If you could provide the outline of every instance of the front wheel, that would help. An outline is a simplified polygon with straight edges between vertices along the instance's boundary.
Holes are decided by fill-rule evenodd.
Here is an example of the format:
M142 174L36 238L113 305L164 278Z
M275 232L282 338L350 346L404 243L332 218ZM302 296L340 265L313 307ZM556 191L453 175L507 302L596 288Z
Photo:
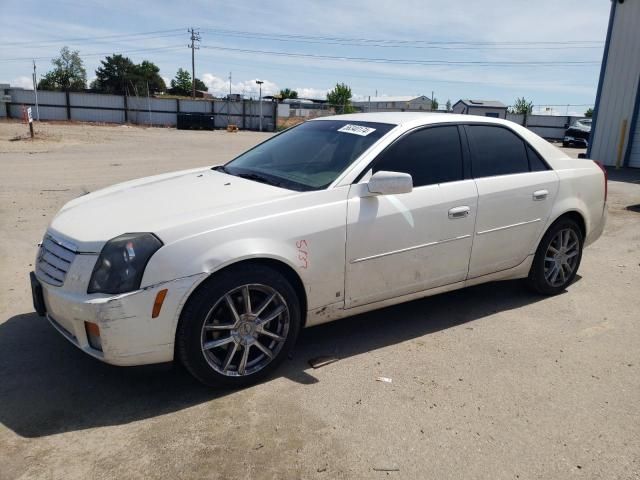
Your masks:
M578 225L568 217L557 221L551 226L542 239L535 256L528 278L529 285L537 292L547 295L555 295L565 290L574 280L581 261L583 245L583 235Z
M181 320L176 337L178 357L190 373L203 383L214 386L241 387L258 382L279 365L292 350L300 328L301 316L298 298L290 283L274 269L261 265L244 265L224 271L208 280L190 299L181 316Z

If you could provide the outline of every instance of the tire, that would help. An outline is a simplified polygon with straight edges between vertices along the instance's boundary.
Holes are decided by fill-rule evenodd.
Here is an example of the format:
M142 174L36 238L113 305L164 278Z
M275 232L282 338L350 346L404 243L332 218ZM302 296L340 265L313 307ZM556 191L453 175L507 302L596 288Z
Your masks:
M547 230L538 247L528 278L528 283L533 290L544 295L555 295L564 291L574 280L581 262L584 239L581 230L576 222L569 218L560 218Z
M566 148L570 147L570 146L569 142L563 142L563 144L562 144L564 148Z
M238 388L257 383L270 374L292 351L301 326L300 302L293 287L278 271L267 266L256 264L244 264L221 272L208 279L192 296L183 310L176 335L176 351L179 360L194 377L206 385Z

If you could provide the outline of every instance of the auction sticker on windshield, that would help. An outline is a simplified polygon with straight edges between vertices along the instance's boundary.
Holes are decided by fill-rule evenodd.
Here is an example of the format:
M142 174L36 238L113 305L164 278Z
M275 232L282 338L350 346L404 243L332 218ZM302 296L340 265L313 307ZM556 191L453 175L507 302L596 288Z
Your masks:
M349 133L358 135L362 136L366 136L376 130L373 128L357 125L351 124L347 124L336 131L340 132Z

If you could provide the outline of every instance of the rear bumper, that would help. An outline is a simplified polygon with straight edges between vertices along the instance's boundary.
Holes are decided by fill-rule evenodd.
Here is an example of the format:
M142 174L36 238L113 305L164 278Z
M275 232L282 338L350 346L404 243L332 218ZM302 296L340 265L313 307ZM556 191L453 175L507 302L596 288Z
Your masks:
M42 296L47 318L53 327L68 340L81 350L95 358L110 364L124 366L141 365L173 361L175 331L180 311L190 291L199 283L200 274L164 283L126 294L111 296L90 295L64 291L63 287L55 287L41 282ZM99 328L102 351L91 346L87 335L86 322L94 323ZM159 316L152 319L152 310L157 293L164 288L168 291Z

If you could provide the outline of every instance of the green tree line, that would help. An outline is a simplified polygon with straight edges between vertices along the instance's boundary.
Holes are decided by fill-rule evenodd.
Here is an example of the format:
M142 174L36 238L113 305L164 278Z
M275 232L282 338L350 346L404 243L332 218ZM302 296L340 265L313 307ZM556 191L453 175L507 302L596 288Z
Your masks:
M113 54L104 58L95 72L96 77L89 86L90 89L99 93L135 95L143 96L149 94L166 93L181 96L190 96L192 91L192 81L191 74L186 70L179 68L174 79L172 79L169 88L161 76L159 67L150 61L144 60L140 63L136 64L129 58L120 54ZM52 60L53 68L46 73L38 83L38 89L60 91L81 91L87 89L87 73L78 50L72 51L66 46L61 49L59 56ZM196 78L195 83L196 90L207 91L208 87L200 79Z

